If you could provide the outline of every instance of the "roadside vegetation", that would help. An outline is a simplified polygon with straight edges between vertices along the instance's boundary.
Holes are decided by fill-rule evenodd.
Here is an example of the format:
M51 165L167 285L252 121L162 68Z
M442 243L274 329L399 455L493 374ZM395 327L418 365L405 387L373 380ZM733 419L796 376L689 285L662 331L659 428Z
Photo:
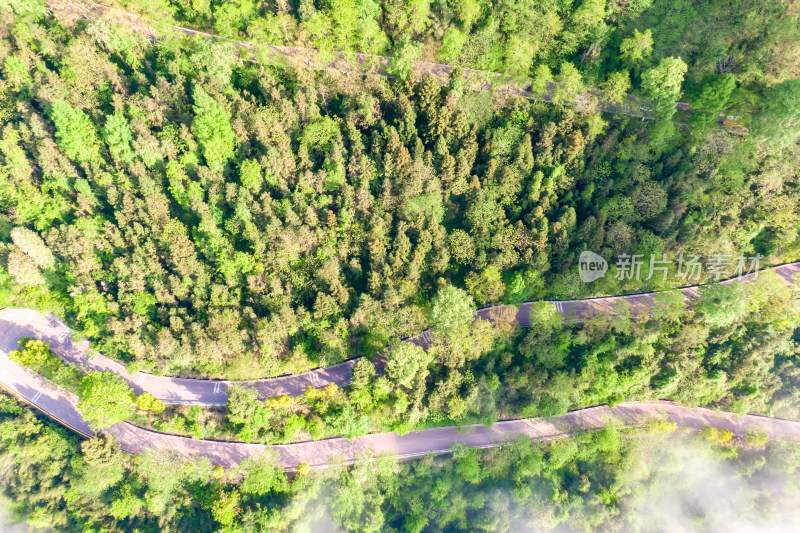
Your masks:
M458 80L366 78L279 68L241 61L226 44L170 38L151 44L125 27L82 21L67 29L35 10L12 4L17 11L4 10L2 61L1 223L4 302L54 309L104 353L140 369L171 375L263 377L328 365L356 355L372 355L427 326L432 297L451 285L467 291L478 306L543 298L622 293L684 282L683 278L617 279L612 273L588 286L576 277L577 256L587 248L611 259L620 254L764 255L764 264L798 257L797 145L755 135L737 136L715 127L677 127L670 121L649 124L601 114L595 109L541 104L488 92L463 92ZM681 89L682 69L674 62L649 76L653 85ZM764 105L770 122L796 123L798 108ZM764 91L792 91L788 81Z
M796 332L800 322L800 299L780 280L765 274L752 284L713 285L703 289L695 305L684 307L680 294L667 292L659 296L652 316L633 317L621 306L613 317L603 315L587 321L565 321L550 304L539 306L529 329L523 330L513 322L513 309L492 316L494 322L468 319L450 330L432 330L433 345L427 352L408 342L388 351L385 371L381 376L371 361L362 358L354 367L350 386L341 390L334 385L293 398L287 396L259 401L254 391L235 389L228 392L227 420L241 440L274 443L337 436L352 437L379 431L406 432L431 426L494 422L499 419L558 416L572 410L603 404L664 399L690 406L710 406L743 414L754 413L791 419L800 418L797 376L800 365L800 341Z
M19 349L9 352L9 359L37 373L61 387L77 395L78 399L77 409L94 430L99 431L105 429L118 422L136 417L141 420L144 413L151 412L156 415L164 412L165 406L162 402L147 392L137 395L122 378L111 372L90 371L85 373L78 368L65 362L50 350L49 345L43 341L23 337L19 342Z
M391 1L115 0L113 6L143 14L143 24L174 23L217 33L222 39L193 38L167 31L154 40L110 20L58 19L42 0L0 0L0 305L53 311L96 349L127 364L130 373L244 380L296 373L357 357L350 387L310 389L301 396L261 399L245 387L231 387L225 409L165 405L110 373L84 372L63 362L41 341L25 338L10 358L78 395L79 412L99 431L121 420L193 437L273 443L560 414L576 408L634 400L668 399L689 404L800 420L800 313L797 291L768 273L749 284L706 284L689 307L670 288L728 277L707 270L690 281L675 267L686 258L760 257L762 267L800 259L800 25L796 5L778 0L518 2L477 0ZM709 428L690 436L661 421L635 430L612 427L550 442L519 441L490 451L454 446L452 453L405 463L366 454L353 465L286 473L268 456L226 471L203 460L183 464L167 453L127 456L107 434L86 441L0 395L0 493L13 519L54 531L435 531L727 529L733 521L757 529L799 521L798 445L772 442L756 427L743 436ZM513 324L513 307L496 308L490 320L472 320L477 307L662 290L650 315L633 316L625 306L591 320L566 320L549 303L536 307L527 331ZM265 44L390 55L385 74L304 69L290 62L253 61L231 44L239 39ZM460 68L483 68L552 94L550 103L466 88ZM606 276L588 284L578 278L578 256L589 250L610 261ZM652 121L602 112L601 102L625 102L628 94L643 102ZM413 60L442 61L458 67L450 77L415 76ZM615 258L642 256L640 275L622 275ZM429 329L433 344L428 351L399 340ZM648 260L652 256L671 263L663 277Z
M536 527L547 531L554 528L646 531L668 519L713 528L729 522L766 526L797 519L799 449L792 443L761 443L751 438L729 436L705 430L698 437L675 432L674 424L658 422L642 429L608 429L542 444L523 439L494 450L471 450L457 445L451 454L400 464L392 457L363 456L352 466L334 465L326 471L310 471L304 467L287 476L268 456L227 472L202 461L183 464L166 455L126 456L108 436L85 441L4 396L0 397L0 449L2 497L12 516L55 532L90 531L232 531L314 531L335 527L348 531L514 531Z
M742 414L754 413L791 419L800 418L796 379L800 362L800 341L796 332L800 322L800 302L796 291L768 271L749 284L711 285L703 288L697 301L686 307L679 292L660 293L651 315L634 316L621 304L614 314L578 321L565 320L549 303L534 308L530 329L517 328L514 308L500 308L487 320L473 321L473 301L463 290L444 291L448 307L465 310L461 317L451 315L431 331L432 345L427 351L407 341L392 346L378 369L367 357L355 362L349 387L339 388L333 383L321 389L310 388L300 396L259 399L255 390L240 386L230 386L225 409L164 405L147 393L136 397L126 382L110 373L91 372L85 376L50 352L42 341L23 340L24 349L10 354L12 359L57 381L65 374L80 399L78 409L99 430L123 419L161 431L201 438L277 444L339 436L351 438L374 432L394 431L402 433L431 426L494 422L498 419L559 416L574 409L626 401L672 400L688 406L711 406Z
M550 73L564 77L573 63L592 84L609 83L616 75L629 73L637 86L639 73L669 57L683 56L691 82L700 85L708 73L733 73L745 83L771 84L798 77L796 44L800 38L797 8L779 0L688 3L680 0L588 1L575 4L549 1L527 4L508 1L466 0L412 0L336 2L309 1L261 3L251 0L197 2L185 0L105 0L98 3L137 12L153 22L169 21L226 37L285 46L303 46L324 51L362 52L394 56L397 61L419 59L485 70L525 78Z

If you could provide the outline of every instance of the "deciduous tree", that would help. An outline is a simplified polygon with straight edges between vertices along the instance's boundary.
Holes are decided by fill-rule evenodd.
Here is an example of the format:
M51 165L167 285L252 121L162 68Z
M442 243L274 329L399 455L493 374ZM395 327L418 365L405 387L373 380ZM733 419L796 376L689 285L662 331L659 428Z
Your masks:
M82 381L78 391L79 400L77 406L83 417L95 428L99 430L107 428L132 416L136 405L134 393L128 384L119 376L111 372L104 372L90 371Z
M463 290L451 285L447 285L441 289L433 299L431 303L429 318L432 327L446 331L455 329L470 323L474 318L476 307L472 298Z

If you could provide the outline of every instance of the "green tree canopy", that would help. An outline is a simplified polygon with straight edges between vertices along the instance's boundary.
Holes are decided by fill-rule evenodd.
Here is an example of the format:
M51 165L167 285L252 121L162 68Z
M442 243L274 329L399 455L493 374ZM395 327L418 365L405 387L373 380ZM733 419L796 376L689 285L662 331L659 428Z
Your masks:
M553 75L549 66L541 62L535 69L533 74L533 78L531 82L531 93L536 96L544 95L548 91L549 85L553 80Z
M736 87L736 82L733 74L710 74L705 76L697 88L692 92L691 103L693 107L704 111L713 112L718 112L726 108L730 100L731 95Z
M631 86L630 75L624 71L612 72L606 81L601 87L603 93L603 97L609 102L614 103L621 103L625 98Z
M135 398L138 408L145 411L150 411L156 414L162 413L165 409L165 404L160 400L151 394L146 392L145 392Z
M236 138L232 130L230 122L231 116L217 101L205 92L201 86L196 85L193 92L195 117L192 123L192 132L199 142L203 156L210 168L217 171L222 170L228 159L233 156Z
M22 338L19 342L20 349L11 351L8 356L12 361L25 367L41 373L44 370L56 371L62 363L61 359L50 351L50 347L45 341L28 338Z
M420 347L410 342L401 342L392 347L389 352L387 358L387 362L385 371L387 376L393 381L405 387L410 388L418 374L425 369L430 361L430 356Z
M413 69L413 62L419 58L420 54L420 45L405 37L395 48L392 56L386 67L386 72L390 75L395 76L401 79L405 79Z
M211 507L211 511L214 518L219 524L225 527L232 526L237 517L242 511L240 504L240 492L235 488L229 491L225 490L220 490L216 498Z
M566 61L561 63L559 73L555 78L556 87L552 97L552 102L560 104L569 104L575 101L576 97L584 90L584 86L580 72L571 62Z
M642 75L642 89L647 96L657 100L655 110L660 117L666 118L671 117L675 110L675 105L681 93L681 86L688 67L681 58L669 57L662 60L657 66L645 71Z
M473 298L465 291L451 285L441 288L432 301L429 316L429 320L432 328L448 331L470 324L474 318L476 307Z
M109 488L114 486L124 479L125 472L125 457L113 436L101 434L93 438L85 441L81 444L82 460L75 466L81 481L76 486L77 492L92 497L98 497Z
M362 357L355 362L351 372L351 383L354 388L359 389L367 386L376 374L376 372L374 364L366 358Z
M39 267L45 269L53 268L55 265L55 258L52 252L37 233L24 227L15 227L10 234L11 238L15 245L21 249Z
M785 143L795 142L800 134L800 79L792 79L780 83L765 92L761 100L761 107L754 124L754 130L760 134Z
M700 314L704 323L713 328L717 328L729 326L741 318L747 311L747 295L741 283L733 283L727 284L715 283L710 285L702 287L699 294L699 299L694 306L696 312Z
M56 127L56 137L59 146L67 157L78 162L95 161L99 156L98 148L99 142L92 122L88 115L79 109L74 108L62 100L55 100L52 105L50 115Z
M128 383L114 373L108 371L104 372L90 371L80 384L78 393L79 399L77 407L83 416L94 428L99 430L107 428L132 416L136 409L135 396Z
M108 116L106 123L103 129L103 137L108 147L112 157L122 162L127 162L132 161L135 155L132 148L133 136L130 126L126 118L122 113L118 112Z
M244 461L241 468L245 476L240 485L240 489L244 494L262 496L269 494L271 492L281 492L286 490L288 486L288 480L280 464L278 454L265 454L256 458L249 458Z
M252 421L256 410L260 404L257 399L257 393L254 389L237 386L227 389L227 417L230 422L236 424L247 424Z
M653 43L652 32L649 28L642 32L635 28L633 36L627 38L623 40L620 46L620 53L624 59L632 63L638 63L643 61L649 57L652 52Z

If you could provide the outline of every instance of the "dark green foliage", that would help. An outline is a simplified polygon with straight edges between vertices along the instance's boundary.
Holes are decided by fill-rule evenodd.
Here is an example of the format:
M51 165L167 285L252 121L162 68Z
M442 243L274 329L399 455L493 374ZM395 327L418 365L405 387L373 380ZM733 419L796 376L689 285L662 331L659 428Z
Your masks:
M242 63L211 42L146 44L118 28L60 31L52 20L19 23L46 37L67 69L57 69L47 55L21 38L9 41L9 55L26 58L33 81L30 91L17 93L0 141L0 204L8 233L0 259L17 292L58 301L65 317L104 353L162 373L253 378L329 364L360 354L374 355L393 342L433 325L446 330L455 307L439 313L432 299L443 286L465 291L480 306L525 299L611 294L682 283L681 279L637 281L608 276L589 285L576 279L577 255L589 248L613 262L617 253L665 253L673 260L681 253L770 253L765 262L792 259L799 250L796 176L780 170L797 155L795 146L779 152L764 150L752 139L689 131L664 120L650 127L602 116L581 91L582 75L570 61L559 61L557 99L579 101L573 110L463 90L459 80L356 81L353 77L317 74ZM665 59L633 76L663 102L677 99L683 77L680 59ZM509 16L499 32L533 31L552 8L534 12L503 5ZM716 108L730 88L730 76L697 87ZM569 24L597 25L598 3L585 3ZM460 6L457 24L483 24L484 8ZM425 31L424 6L392 15ZM608 97L618 100L625 73L609 77ZM468 306L461 306L455 325L466 323ZM738 88L730 100L743 101Z
M719 112L727 107L736 85L734 74L722 74L720 75L706 75L691 96L691 102L693 107L697 109L709 112Z
M785 81L776 85L763 96L760 113L757 117L755 126L758 133L780 140L787 144L796 142L800 133L800 79L794 79Z
M263 434L267 429L267 423L269 414L262 403L257 400L257 394L255 390L242 387L232 387L228 389L227 409L226 416L228 421L233 427L239 440L249 442L265 438Z
M704 520L736 520L737 524L763 523L763 502L768 499L782 520L795 520L791 497L794 493L800 454L793 443L770 443L765 449L763 435L755 431L743 438L703 430L698 438L673 435L674 425L659 422L645 428L625 430L609 428L547 443L533 442L524 438L493 450L472 450L456 444L452 454L399 463L395 458L363 454L350 468L336 463L325 472L311 472L302 467L290 479L269 456L243 462L242 468L224 472L205 463L187 464L165 455L126 456L108 436L83 441L2 396L0 400L0 457L7 466L2 472L3 500L10 506L12 518L57 532L86 531L184 531L205 532L225 530L283 532L334 525L348 531L515 531L527 526L547 531L566 527L603 530L647 531L658 518L653 516L653 506L669 500L671 512L696 513L696 497L704 497ZM720 500L708 500L709 482L727 488Z

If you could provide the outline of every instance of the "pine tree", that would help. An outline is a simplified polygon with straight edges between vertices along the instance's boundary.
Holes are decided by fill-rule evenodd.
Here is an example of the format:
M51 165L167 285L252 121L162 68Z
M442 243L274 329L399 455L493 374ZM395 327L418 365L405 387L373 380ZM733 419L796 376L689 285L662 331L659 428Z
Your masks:
M212 170L221 171L227 162L233 155L236 139L230 124L230 114L224 109L197 84L193 92L195 117L192 123L192 132L197 139L207 164Z
M112 156L116 159L122 162L129 162L133 160L135 154L132 149L133 135L129 125L125 117L119 112L109 116L103 129L103 137L107 145Z
M99 157L98 142L94 127L88 115L79 109L75 109L64 101L57 100L52 104L50 115L56 127L56 138L60 147L66 156L77 162L97 161Z

